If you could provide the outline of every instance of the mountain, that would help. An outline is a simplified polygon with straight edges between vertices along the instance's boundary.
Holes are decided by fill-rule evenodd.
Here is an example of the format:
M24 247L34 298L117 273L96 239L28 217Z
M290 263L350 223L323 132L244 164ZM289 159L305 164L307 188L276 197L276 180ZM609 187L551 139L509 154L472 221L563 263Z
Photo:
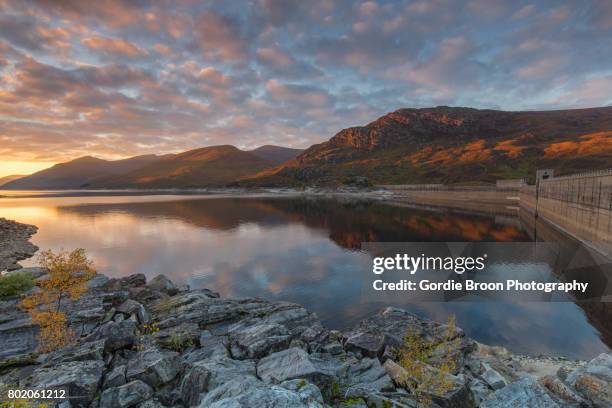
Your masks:
M106 177L117 174L128 172L154 162L160 159L157 155L145 155L122 160L110 161L88 156L86 156L64 163L57 164L49 168L7 183L2 186L3 189L31 190L40 189L76 189L90 186L93 181L101 177Z
M250 151L252 153L264 160L268 161L273 165L278 165L283 163L294 158L304 151L301 149L288 148L279 146L271 145L265 145Z
M468 183L493 182L498 179L532 177L537 168L554 168L557 175L610 167L612 163L612 107L566 110L513 112L442 106L433 108L413 109L401 109L385 115L364 126L348 128L339 132L328 141L311 146L294 159L241 181L242 185L338 184L352 180L356 176L365 176L372 182L382 184L409 183Z
M8 176L0 177L0 187L8 183L21 178L25 177L25 175L10 175Z
M273 165L252 152L247 152L230 145L222 145L197 149L174 155L168 156L149 164L128 172L98 179L91 186L95 188L117 188L121 187L142 188L183 188L217 186L225 186L237 180L271 167Z

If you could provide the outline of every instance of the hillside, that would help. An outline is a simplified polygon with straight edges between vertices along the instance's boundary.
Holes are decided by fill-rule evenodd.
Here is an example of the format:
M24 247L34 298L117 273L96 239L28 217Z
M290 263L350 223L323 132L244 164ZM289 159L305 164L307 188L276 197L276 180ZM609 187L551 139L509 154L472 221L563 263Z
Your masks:
M264 160L269 161L273 166L279 165L298 156L298 155L304 151L303 149L297 149L271 145L265 145L250 151L252 153Z
M75 189L89 187L93 181L101 177L105 177L117 174L128 172L159 160L159 157L154 155L145 155L122 160L110 161L88 156L83 157L64 163L57 164L49 168L21 178L3 185L3 189L31 190L40 189Z
M8 183L24 177L26 176L24 175L10 175L8 176L0 177L0 187Z
M533 177L536 168L551 167L559 174L610 167L612 163L612 107L569 110L512 112L454 107L437 107L421 109L401 109L386 115L364 126L344 129L326 142L312 146L294 159L241 181L246 185L339 184L357 176L364 176L374 183L458 183L491 182L503 178Z
M121 187L136 188L184 188L228 185L236 180L271 167L271 163L250 152L246 152L228 144L197 149L166 157L153 163L125 173L99 179L92 183L92 187L99 188L117 188Z

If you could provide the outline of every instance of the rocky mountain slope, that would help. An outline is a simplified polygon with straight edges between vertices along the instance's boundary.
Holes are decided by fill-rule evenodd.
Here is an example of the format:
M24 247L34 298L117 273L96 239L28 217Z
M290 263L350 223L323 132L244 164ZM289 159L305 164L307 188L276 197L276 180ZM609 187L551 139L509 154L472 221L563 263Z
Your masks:
M157 155L145 155L122 160L110 161L88 156L83 157L64 163L57 164L49 168L21 178L3 185L3 189L31 190L44 189L75 189L87 187L95 180L100 178L123 173L128 172L154 162L160 159Z
M8 183L19 179L25 177L25 175L10 175L8 176L0 177L0 187Z
M294 158L304 151L302 149L296 149L283 147L279 146L269 145L265 145L250 151L252 153L276 166Z
M420 183L493 182L497 179L531 177L537 168L552 167L560 174L609 167L612 162L612 107L570 110L531 112L511 112L455 107L437 107L420 109L401 109L386 115L364 126L344 129L326 142L312 146L294 159L250 178L245 184L270 185L305 183L334 184L356 176L364 176L376 183L386 184L405 183Z
M271 163L252 153L243 151L233 146L223 145L192 150L167 157L132 171L104 178L100 178L90 184L92 188L116 188L120 187L151 188L182 188L216 186L224 186L240 178L271 167Z
M65 163L61 163L28 176L22 176L13 180L0 181L0 187L7 189L28 190L98 188L177 188L223 186L230 184L243 177L255 174L265 169L271 168L297 156L303 150L268 145L249 151L242 151L233 146L226 145L209 147L187 151L182 153L159 156L152 155L140 156L122 160L110 161L88 156L82 157Z

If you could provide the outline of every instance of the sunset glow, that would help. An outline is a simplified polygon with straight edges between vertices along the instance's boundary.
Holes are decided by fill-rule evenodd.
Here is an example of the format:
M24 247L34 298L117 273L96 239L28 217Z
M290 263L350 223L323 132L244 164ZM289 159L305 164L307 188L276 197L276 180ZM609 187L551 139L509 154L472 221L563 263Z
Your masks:
M520 110L602 106L612 104L612 54L607 52L612 29L612 2L594 0L585 2L431 1L293 2L270 0L246 2L215 2L47 1L0 0L0 174L29 173L54 163L87 155L115 159L142 154L177 152L210 145L232 144L245 149L267 144L304 148L329 138L342 128L363 124L397 108L449 105Z

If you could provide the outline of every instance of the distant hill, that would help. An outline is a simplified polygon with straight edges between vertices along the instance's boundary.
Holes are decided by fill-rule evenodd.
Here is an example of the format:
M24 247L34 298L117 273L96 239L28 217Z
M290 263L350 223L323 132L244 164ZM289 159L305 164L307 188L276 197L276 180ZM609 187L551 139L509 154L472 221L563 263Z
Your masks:
M88 156L83 157L64 163L57 164L49 168L7 183L2 186L3 189L33 190L40 189L77 189L87 187L95 180L101 177L128 172L161 159L157 156L153 155L145 155L122 160L110 161Z
M304 151L303 149L297 149L278 146L272 145L265 145L250 151L252 153L265 160L269 162L273 165L278 165L283 163L294 158Z
M609 168L612 164L612 107L569 110L512 112L443 106L423 109L401 109L386 115L364 126L348 128L339 132L328 141L311 147L292 160L243 180L242 185L340 184L357 176L365 176L372 182L382 184L409 183L469 183L492 182L498 179L532 177L537 168L555 168L557 175L594 169Z
M92 184L92 188L117 188L121 187L136 188L184 188L214 186L225 186L243 177L257 173L272 166L270 162L261 158L252 152L247 152L230 145L223 145L197 149L174 155L169 156L129 172L98 179Z
M0 177L0 187L8 183L21 178L25 177L25 175L10 175L8 176Z

